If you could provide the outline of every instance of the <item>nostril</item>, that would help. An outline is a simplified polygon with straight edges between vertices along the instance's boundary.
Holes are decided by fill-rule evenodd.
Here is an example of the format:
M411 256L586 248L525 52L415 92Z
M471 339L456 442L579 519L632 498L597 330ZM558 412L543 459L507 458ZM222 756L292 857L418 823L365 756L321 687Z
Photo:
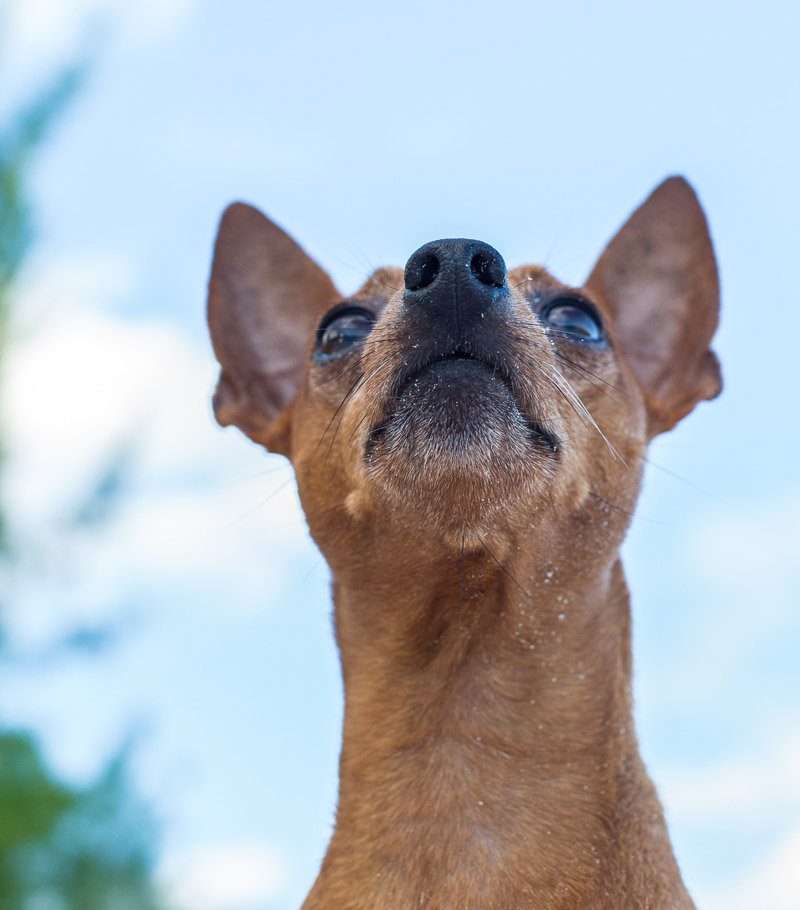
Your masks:
M500 288L504 286L506 281L506 271L505 264L499 253L489 246L475 251L469 263L471 273L477 280L486 286Z
M439 259L433 251L426 251L417 256L413 256L407 264L404 275L405 286L407 290L412 291L421 290L431 285L439 272L440 264Z

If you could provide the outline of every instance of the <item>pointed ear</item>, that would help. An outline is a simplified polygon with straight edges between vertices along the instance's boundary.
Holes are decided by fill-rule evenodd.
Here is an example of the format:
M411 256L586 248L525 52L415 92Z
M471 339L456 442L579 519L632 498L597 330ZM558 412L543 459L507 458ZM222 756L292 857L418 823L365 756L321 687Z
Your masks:
M214 350L222 369L213 401L216 418L223 427L233 423L255 441L274 451L289 455L289 408L301 385L310 338L321 311L340 296L327 274L286 234L252 206L235 202L223 213L215 245L208 300L208 320Z
M671 428L701 400L714 398L722 390L719 364L709 345L718 323L719 289L716 263L706 221L694 191L683 178L673 176L660 185L634 213L608 245L585 284L588 290L602 299L611 311L615 338L645 393L648 409L650 438Z

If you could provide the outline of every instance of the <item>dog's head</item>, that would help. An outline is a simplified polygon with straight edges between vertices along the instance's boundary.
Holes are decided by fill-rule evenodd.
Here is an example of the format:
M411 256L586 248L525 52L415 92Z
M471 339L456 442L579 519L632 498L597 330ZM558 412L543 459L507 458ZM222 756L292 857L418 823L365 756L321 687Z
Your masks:
M209 324L222 373L214 401L218 421L239 426L253 440L292 459L313 532L315 515L344 512L349 520L391 521L407 529L439 529L439 539L464 548L464 541L533 527L541 514L575 516L591 500L614 504L621 514L631 511L638 489L642 457L649 438L672 427L701 400L715 397L721 386L718 363L709 346L718 318L718 277L705 219L691 187L678 177L659 186L612 240L582 288L566 287L537 266L508 271L500 254L484 242L459 239L427 243L411 256L404 269L379 269L352 298L342 298L326 274L284 233L252 207L235 203L224 213L216 245L209 295Z

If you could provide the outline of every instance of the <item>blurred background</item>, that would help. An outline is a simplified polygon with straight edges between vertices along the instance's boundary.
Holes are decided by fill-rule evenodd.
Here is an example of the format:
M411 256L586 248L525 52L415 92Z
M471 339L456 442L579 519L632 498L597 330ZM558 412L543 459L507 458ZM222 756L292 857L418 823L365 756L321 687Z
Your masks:
M422 242L441 236L477 236L495 245L511 265L540 261L565 282L580 284L618 225L664 176L681 172L695 185L709 217L723 280L723 320L716 340L726 391L656 443L625 553L634 607L637 718L643 754L663 798L679 862L699 908L800 907L800 458L795 373L795 268L800 231L799 5L788 2L531 2L279 3L272 0L0 0L0 908L11 910L288 910L299 906L319 867L335 809L341 686L331 631L327 568L307 537L287 464L212 422L209 400L216 374L205 332L204 299L214 231L223 206L237 197L257 204L294 235L349 294L379 264L401 265Z

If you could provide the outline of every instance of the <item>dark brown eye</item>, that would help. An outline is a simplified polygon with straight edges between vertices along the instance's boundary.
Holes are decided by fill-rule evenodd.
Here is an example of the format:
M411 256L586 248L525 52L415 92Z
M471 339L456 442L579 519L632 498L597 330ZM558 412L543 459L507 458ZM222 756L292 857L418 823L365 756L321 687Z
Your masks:
M331 358L344 354L356 344L364 339L371 331L375 321L375 316L368 310L356 307L349 307L335 311L327 317L318 330L317 349L317 354L323 358Z
M577 298L559 298L551 303L542 311L541 318L546 324L557 332L572 336L582 340L595 341L600 341L604 339L604 333L601 320L599 316L591 305Z

